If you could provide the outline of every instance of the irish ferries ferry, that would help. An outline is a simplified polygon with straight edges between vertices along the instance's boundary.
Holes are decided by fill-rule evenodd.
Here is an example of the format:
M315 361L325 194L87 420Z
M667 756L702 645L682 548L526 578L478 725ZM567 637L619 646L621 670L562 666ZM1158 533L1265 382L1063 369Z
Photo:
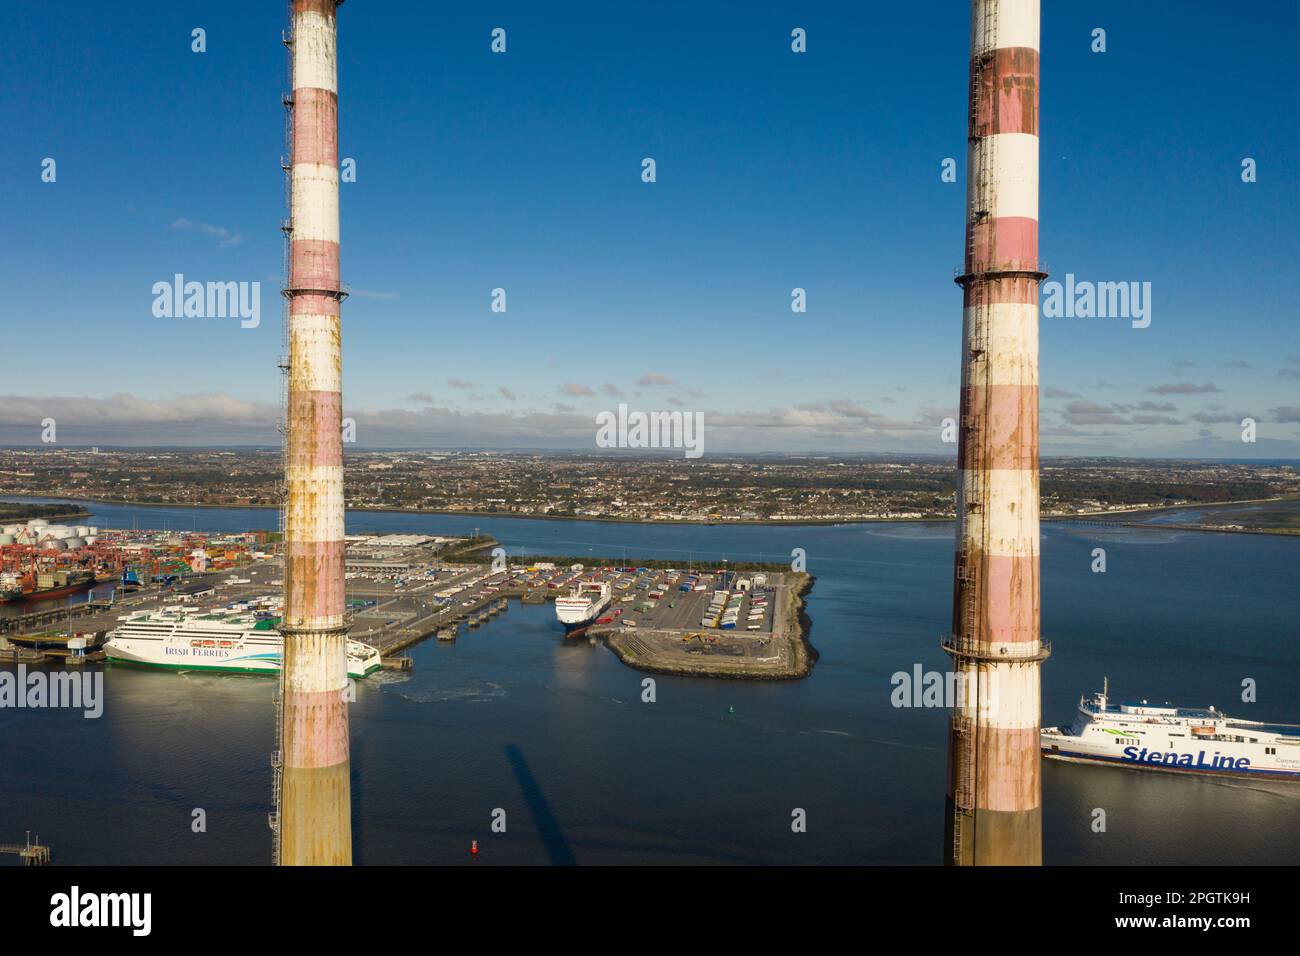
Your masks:
M1186 709L1167 704L1153 705L1145 701L1110 706L1107 680L1101 693L1081 699L1073 726L1043 728L1040 733L1041 749L1045 757L1071 761L1105 763L1141 769L1235 777L1263 777L1300 781L1300 725L1274 724L1232 718L1215 709Z
M277 674L281 667L283 641L276 628L279 618L245 609L201 610L173 606L157 611L138 611L124 618L118 627L109 633L104 648L108 661L183 670L200 670L260 674ZM347 644L347 668L350 678L364 677L381 667L380 654L373 646L350 640Z
M580 582L568 596L557 598L555 603L557 617L568 632L585 628L595 621L600 614L609 607L612 601L611 585L607 582Z

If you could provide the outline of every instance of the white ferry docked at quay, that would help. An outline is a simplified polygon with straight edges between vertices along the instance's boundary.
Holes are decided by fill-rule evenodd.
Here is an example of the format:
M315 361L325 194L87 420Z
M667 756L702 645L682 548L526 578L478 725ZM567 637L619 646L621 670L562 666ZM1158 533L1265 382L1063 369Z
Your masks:
M557 618L568 634L584 629L594 623L601 614L612 605L612 589L609 582L584 581L577 584L567 596L559 597L555 603Z
M209 671L248 674L278 674L282 666L283 639L276 627L279 621L278 610L254 610L254 605L270 606L266 601L255 601L229 608L204 611L176 605L153 611L138 611L124 617L118 627L109 632L104 648L108 662L189 671ZM374 646L355 641L347 641L347 670L350 678L365 677L381 667L381 656Z
M1101 693L1082 698L1072 727L1043 727L1039 733L1043 756L1066 761L1107 764L1138 769L1212 776L1300 781L1300 725L1270 723L1232 718L1212 707L1205 709L1180 708L1169 704L1153 705L1145 701L1110 706L1107 680Z

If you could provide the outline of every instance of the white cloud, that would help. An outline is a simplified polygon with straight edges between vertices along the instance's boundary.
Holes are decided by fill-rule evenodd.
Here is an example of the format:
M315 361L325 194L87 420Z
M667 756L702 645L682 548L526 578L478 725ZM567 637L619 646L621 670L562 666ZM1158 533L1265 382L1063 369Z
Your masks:
M637 386L654 386L658 385L669 386L677 384L675 380L661 373L655 372L648 372L637 381Z
M279 403L251 401L220 393L205 393L162 398L117 394L106 397L0 395L0 444L39 445L40 422L47 417L56 419L60 445L165 445L184 446L247 445L279 446ZM751 410L690 409L702 412L711 448L719 452L772 451L882 451L950 453L953 446L939 445L938 421L956 415L956 409L926 406L913 415L889 418L852 399L840 399ZM592 415L563 402L539 409L522 404L488 411L489 406L459 407L435 404L431 396L419 393L405 397L407 401L431 399L419 408L365 408L345 402L344 415L357 420L359 447L594 449L595 424ZM1078 449L1125 455L1128 428L1117 430L1096 427L1107 425L1170 425L1176 420L1162 416L1166 402L1141 402L1127 407L1073 402L1055 423L1044 421L1043 438L1057 440L1054 453L1067 453L1066 442ZM1194 432L1170 432L1161 448L1146 439L1140 453L1151 455L1168 450L1186 454ZM1300 424L1300 406L1270 407L1265 421ZM1294 456L1297 444L1288 438L1250 451L1275 457ZM1236 424L1245 413L1197 416L1196 426L1220 422ZM669 405L668 399L640 406L649 411ZM1120 407L1157 414L1119 414Z
M220 246L228 246L241 243L244 238L243 234L233 232L227 228L200 222L195 222L185 218L178 218L172 222L171 228L177 230L196 231L202 234L218 239Z

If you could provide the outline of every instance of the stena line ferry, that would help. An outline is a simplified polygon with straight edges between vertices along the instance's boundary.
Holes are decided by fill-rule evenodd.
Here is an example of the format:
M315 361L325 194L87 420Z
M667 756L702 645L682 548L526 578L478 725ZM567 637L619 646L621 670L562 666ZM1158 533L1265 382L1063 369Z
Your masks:
M1107 680L1101 693L1082 698L1072 727L1046 727L1039 732L1043 756L1068 761L1110 764L1138 769L1232 777L1266 778L1300 781L1300 725L1274 724L1232 718L1215 709L1187 709L1166 704L1152 705L1145 701L1110 706Z
M215 671L254 674L278 674L282 663L283 639L276 627L280 618L243 609L201 610L173 606L157 611L137 611L123 618L118 627L109 632L104 647L107 661L188 671ZM361 642L347 641L347 669L349 677L361 679L381 667L378 649Z

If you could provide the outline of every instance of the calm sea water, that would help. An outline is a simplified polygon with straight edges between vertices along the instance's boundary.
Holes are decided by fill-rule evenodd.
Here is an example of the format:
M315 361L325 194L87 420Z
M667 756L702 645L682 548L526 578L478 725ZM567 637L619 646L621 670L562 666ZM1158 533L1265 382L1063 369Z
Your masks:
M477 527L501 540L511 554L608 554L712 562L722 558L780 560L802 547L817 581L808 606L819 660L810 679L793 684L657 679L657 702L641 703L642 674L624 667L604 647L564 641L550 606L520 607L448 646L429 641L415 648L413 673L381 673L361 683L351 711L355 860L362 864L468 862L470 840L480 841L479 863L938 863L941 857L946 711L891 707L892 673L948 665L937 643L948 622L953 541L951 525L890 524L801 527L685 527L352 513L348 532L420 531L463 534ZM268 861L269 752L273 746L272 682L267 679L192 675L109 668L104 717L92 721L70 712L0 710L0 841L37 831L62 863L261 864ZM1046 525L1043 540L1043 628L1055 651L1043 670L1043 722L1069 723L1080 693L1097 689L1108 674L1113 696L1174 700L1259 719L1300 722L1300 540L1260 536ZM1047 863L1293 863L1300 836L1300 785L1213 781L1047 762L1044 767L1044 855ZM235 530L274 524L274 512L92 506L97 525ZM1095 547L1107 549L1107 574L1089 571ZM795 807L807 811L807 833L790 832ZM1258 702L1240 702L1244 678L1257 682ZM1091 831L1094 807L1106 810L1107 832ZM206 833L191 831L195 807L206 811ZM490 830L496 808L506 813L506 833Z

